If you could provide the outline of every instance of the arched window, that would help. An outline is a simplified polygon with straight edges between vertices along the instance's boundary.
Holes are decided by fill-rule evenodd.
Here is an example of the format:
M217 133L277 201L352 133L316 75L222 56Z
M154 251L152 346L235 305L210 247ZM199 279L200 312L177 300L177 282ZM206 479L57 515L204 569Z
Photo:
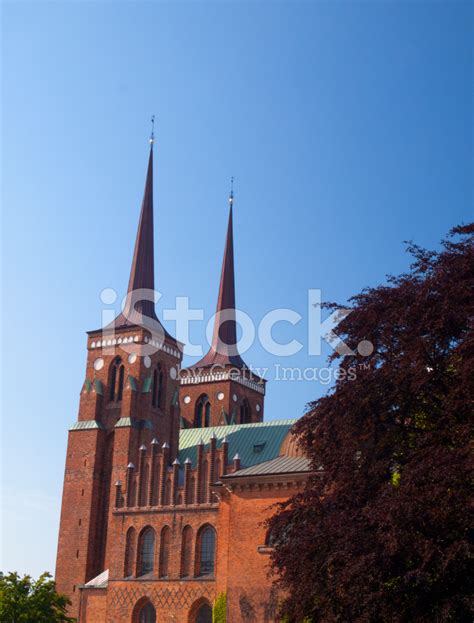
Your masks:
M124 365L123 365L120 357L116 357L113 361L111 365L109 376L109 397L110 401L115 401L120 402L123 396L124 376Z
M115 396L115 390L117 373L118 361L117 358L111 365L109 379L109 399L114 402Z
M153 373L152 403L152 407L162 407L164 390L164 376L162 368L160 364L158 364Z
M203 604L199 609L196 616L196 623L212 623L212 611L211 607L207 604Z
M240 407L240 422L243 424L252 422L251 421L251 412L250 405L247 399L244 399Z
M119 368L119 375L117 391L117 401L119 402L121 401L123 396L124 376L124 367L122 364Z
M196 576L202 576L213 575L215 568L215 555L216 533L214 528L209 525L205 525L199 532L197 541L196 562Z
M136 533L135 528L131 527L127 530L126 539L125 557L124 566L124 577L129 577L133 575L133 565L135 557Z
M194 623L212 623L212 608L209 603L205 598L201 598L196 602L194 603L190 610L188 621Z
M192 527L188 525L183 529L182 536L181 561L180 577L189 577L191 573L192 544L193 532Z
M159 567L159 577L164 578L168 577L169 573L169 560L170 556L171 534L171 530L168 526L164 526L161 532L160 548Z
M140 609L138 621L140 623L156 623L156 613L155 609L151 603L148 602Z
M142 576L153 572L154 568L155 533L151 527L146 527L140 535L138 553L137 576Z
M203 394L199 399L196 405L195 418L195 427L209 427L210 425L211 406L207 395Z

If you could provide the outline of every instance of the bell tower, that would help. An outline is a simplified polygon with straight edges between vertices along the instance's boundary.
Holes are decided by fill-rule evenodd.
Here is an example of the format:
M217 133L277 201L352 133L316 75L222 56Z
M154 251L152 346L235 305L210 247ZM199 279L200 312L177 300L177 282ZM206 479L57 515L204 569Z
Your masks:
M237 333L234 266L233 217L234 195L232 189L229 198L229 215L212 341L209 351L200 361L183 371L181 378L180 402L181 410L181 427L192 428L258 422L263 421L263 412L266 381L251 371L243 360L237 349Z
M56 571L57 590L68 595L72 601L71 616L78 616L78 587L108 568L108 554L107 531L116 481L123 472L123 466L132 463L138 466L140 446L150 444L153 439L170 446L170 462L177 456L179 437L179 368L182 357L182 345L165 330L156 316L154 301L153 174L153 137L152 133L145 187L125 304L122 312L106 327L88 332L86 372L81 391L78 418L69 431L64 481Z

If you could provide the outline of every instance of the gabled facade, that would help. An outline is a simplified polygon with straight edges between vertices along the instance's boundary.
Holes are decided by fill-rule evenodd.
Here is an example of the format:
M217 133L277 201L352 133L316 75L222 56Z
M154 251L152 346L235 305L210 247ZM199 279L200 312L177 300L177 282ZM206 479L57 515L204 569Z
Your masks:
M56 570L57 588L72 599L71 614L81 622L152 623L163 621L209 623L215 599L227 597L227 621L274 621L278 598L267 577L269 545L262 522L271 512L270 505L283 500L303 486L309 468L300 458L291 437L292 420L263 422L265 382L251 374L236 349L236 321L231 194L229 219L212 345L206 356L185 373L181 373L182 345L165 331L156 315L150 292L154 290L153 189L153 146L152 142L126 301L123 312L108 327L88 332L86 373L80 396L78 419L69 430Z

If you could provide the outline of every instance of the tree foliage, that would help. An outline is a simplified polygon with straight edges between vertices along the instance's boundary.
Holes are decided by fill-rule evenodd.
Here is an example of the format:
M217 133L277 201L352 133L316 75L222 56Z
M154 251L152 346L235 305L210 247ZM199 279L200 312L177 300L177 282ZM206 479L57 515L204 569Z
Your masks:
M71 603L67 597L56 592L55 584L49 573L44 573L35 582L30 576L26 575L22 578L16 573L9 573L0 579L0 622L5 623L72 623L76 620L67 616L67 606Z
M227 617L227 597L226 593L220 593L216 598L213 605L212 614L212 623L226 623Z
M454 228L437 252L427 251L411 243L408 249L415 259L408 273L388 278L388 284L365 290L350 300L352 312L339 322L336 332L354 353L331 356L345 373L340 375L332 392L310 404L306 415L298 422L295 432L315 471L305 490L280 507L268 524L276 541L271 565L288 597L282 608L292 623L308 617L314 622L460 622L473 620L471 547L469 507L472 478L472 445L474 392L474 224ZM365 339L375 345L372 354L362 357L356 347Z

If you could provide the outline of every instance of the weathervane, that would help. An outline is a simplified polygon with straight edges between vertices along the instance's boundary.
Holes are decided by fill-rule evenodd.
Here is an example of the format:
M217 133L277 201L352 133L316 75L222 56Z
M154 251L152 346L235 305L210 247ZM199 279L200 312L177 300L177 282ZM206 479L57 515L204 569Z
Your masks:
M231 179L231 189L229 197L229 203L231 206L233 205L234 195L233 187L234 183L234 176L232 176Z
M152 146L154 143L154 131L155 115L153 114L151 118L151 133L149 141Z

